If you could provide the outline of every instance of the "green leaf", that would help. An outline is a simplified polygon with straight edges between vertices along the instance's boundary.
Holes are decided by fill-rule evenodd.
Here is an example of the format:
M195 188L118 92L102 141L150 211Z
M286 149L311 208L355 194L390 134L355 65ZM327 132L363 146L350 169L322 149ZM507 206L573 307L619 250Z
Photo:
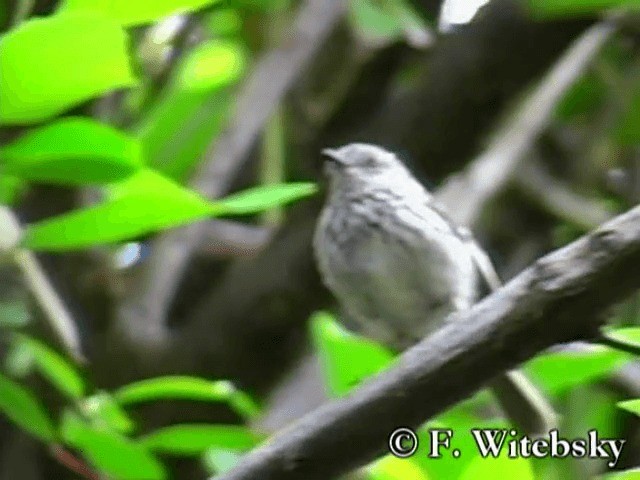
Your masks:
M100 13L111 17L125 26L139 25L151 22L173 14L193 12L207 6L218 2L220 0L157 0L151 1L139 0L135 1L121 0L64 0L59 10L60 13L77 12L89 12Z
M231 8L222 8L211 12L204 18L203 24L211 33L215 37L229 37L241 34L243 20L237 9Z
M162 480L167 478L167 474L158 460L141 445L113 432L100 430L87 424L78 416L67 410L63 416L61 431L63 439L72 446L79 449L92 465L100 471L119 480Z
M632 348L636 349L640 349L640 327L622 327L624 328L610 329L606 329L603 333L604 336L622 344L627 345Z
M46 442L51 442L55 440L55 428L45 409L34 395L28 390L24 388L17 383L0 374L0 411L21 428L38 438Z
M619 402L618 401L616 405L620 408L636 415L640 416L640 399L634 399L628 400Z
M403 25L399 17L387 7L385 3L380 3L373 0L351 0L349 4L350 6L349 17L352 27L365 42L376 44L385 44L402 38L403 34Z
M632 91L628 102L626 103L624 112L614 127L613 132L613 137L620 144L624 146L629 146L633 147L640 143L640 83Z
M430 478L427 474L413 459L409 458L405 459L397 458L392 455L387 455L366 467L366 478L369 480L427 480Z
M88 118L69 117L29 132L10 144L0 148L0 162L4 163L3 172L28 180L68 184L109 183L126 178L140 167L140 147L137 140L107 125L98 123Z
M556 107L556 116L562 120L570 120L576 117L583 117L595 112L605 101L607 93L607 87L603 79L593 73L590 73L577 80L575 84L570 88Z
M257 213L315 194L317 191L317 187L314 183L306 182L296 182L290 183L276 184L251 188L226 197L211 204L215 215L237 215Z
M336 396L343 396L364 380L389 367L394 359L394 354L384 347L366 338L351 333L338 324L333 316L325 312L320 312L313 315L310 322L311 336L315 348L319 355L326 381L331 395Z
M248 450L256 446L259 440L258 436L246 427L231 425L187 424L183 425L175 425L155 431L141 438L140 443L150 450L168 454L191 456L198 456L208 449L212 447L243 451Z
M4 174L0 172L0 205L13 205L18 199L18 198L25 188L25 183L22 179L12 176Z
M528 362L525 366L525 371L533 380L542 385L549 394L559 394L573 387L600 379L606 376L629 360L629 355L606 347L598 346L591 346L589 351L573 352L557 352L541 355Z
M33 357L34 364L41 374L55 386L58 390L72 399L78 399L82 397L85 389L83 380L79 374L73 366L59 354L43 343L37 340L21 334L16 334L13 341L29 351Z
M32 318L24 301L16 300L9 300L7 301L0 301L0 328L18 328L26 326Z
M210 474L221 474L230 470L236 466L240 459L240 455L236 452L217 448L210 448L204 454L202 459L205 467Z
M551 18L567 16L573 17L575 16L596 14L608 9L623 7L627 8L636 9L640 6L637 0L527 0L528 7L534 17L539 18Z
M603 480L640 480L640 469L631 469L631 470L611 472L605 474L600 478Z
M180 87L185 89L209 92L231 85L239 80L246 67L247 58L245 50L239 42L227 40L210 40L199 45L193 49L181 64L175 82L174 88Z
M195 220L205 218L211 214L211 205L199 195L150 170L143 170L113 188L111 198L98 205L41 221L27 226L23 240L23 246L36 250L68 250L121 241L162 229L186 224Z
M211 381L203 378L182 376L164 376L136 382L122 387L115 392L114 396L121 405L128 405L137 403L161 400L174 399L201 401L226 402L241 416L248 419L256 417L259 413L259 408L247 394L239 390L229 381Z
M499 457L495 458L491 457L483 458L480 455L473 459L459 478L461 480L473 480L489 478L503 478L523 480L536 480L529 460L524 458L518 458L512 459L507 457L505 450Z
M139 128L139 136L149 165L179 181L183 181L203 157L208 145L216 138L222 130L228 117L234 98L230 87L240 78L246 67L246 55L243 48L236 42L213 40L201 44L193 49L179 66L169 86L149 112Z
M478 415L474 416L462 416L449 413L440 416L418 430L419 446L416 454L411 459L429 474L429 478L437 480L447 478L458 479L472 461L479 456L478 448L473 437L470 432L471 428L490 429L505 429L511 427L505 419L495 419L489 420L482 418ZM440 430L452 430L451 444L448 451L442 450L443 455L439 458L430 458L427 454L431 440L431 429ZM451 453L457 448L462 454L456 458ZM458 409L457 405L452 409Z
M28 124L46 120L82 102L115 89L132 86L135 82L129 63L127 35L117 23L106 17L87 14L66 15L29 19L0 38L0 106L0 124Z
M135 426L134 422L110 394L106 392L102 391L83 400L81 404L82 410L86 417L90 418L95 425L102 426L119 433L126 434L130 433L134 430Z

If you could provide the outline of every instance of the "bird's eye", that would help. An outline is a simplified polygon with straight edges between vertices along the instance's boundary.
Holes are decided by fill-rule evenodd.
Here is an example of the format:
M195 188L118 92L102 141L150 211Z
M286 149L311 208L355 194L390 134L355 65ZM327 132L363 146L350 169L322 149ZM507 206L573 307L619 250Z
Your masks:
M378 166L378 164L375 159L376 158L370 157L366 157L363 162L363 165L365 168L374 169Z

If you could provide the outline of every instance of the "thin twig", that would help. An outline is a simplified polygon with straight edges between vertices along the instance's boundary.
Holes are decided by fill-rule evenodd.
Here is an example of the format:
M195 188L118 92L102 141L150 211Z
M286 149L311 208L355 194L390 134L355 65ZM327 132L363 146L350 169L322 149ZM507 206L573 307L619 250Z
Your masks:
M479 156L461 173L450 178L439 191L437 197L448 209L456 221L465 225L473 225L484 206L510 179L521 160L547 125L559 101L590 64L605 43L616 30L616 23L613 19L593 25L578 38L547 74L540 84L527 98L518 109L514 117L508 120L485 151Z
M385 451L389 436L398 427L416 427L483 387L500 373L510 369L553 345L596 337L607 309L640 287L640 278L636 273L636 266L640 260L640 205L576 241L540 259L505 285L468 310L453 313L441 329L403 353L393 367L367 382L344 398L330 402L274 436L269 442L247 454L233 470L219 476L215 480L311 480L331 478L370 461Z
M22 235L22 230L17 218L7 207L0 206L0 254L6 254L20 269L27 283L30 290L51 324L53 330L70 356L79 363L83 363L85 359L82 353L80 337L76 324L68 310L50 282L36 257L32 252L16 247Z
M99 473L95 471L81 459L77 457L71 452L60 445L52 445L50 448L50 453L56 461L81 477L90 480L103 480L103 477Z
M514 178L515 184L524 192L550 212L565 220L588 230L592 229L613 216L614 212L606 208L602 203L594 199L583 196L575 192L567 185L553 177L535 158L528 158L526 162L522 163L515 173Z

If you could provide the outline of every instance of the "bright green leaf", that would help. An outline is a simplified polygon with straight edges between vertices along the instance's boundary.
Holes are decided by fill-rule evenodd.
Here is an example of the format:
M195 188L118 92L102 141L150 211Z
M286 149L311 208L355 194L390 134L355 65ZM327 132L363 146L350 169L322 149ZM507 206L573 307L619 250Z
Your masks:
M165 376L139 381L122 387L115 392L114 396L121 405L127 405L144 402L173 399L200 401L227 402L237 413L245 418L254 418L259 412L259 408L248 395L238 389L229 381L211 381L203 378L182 376Z
M502 478L524 480L536 480L529 460L524 458L518 458L512 459L507 457L505 450L499 457L495 458L491 457L483 458L480 455L473 459L459 478L461 480L473 480L489 478Z
M23 241L25 247L37 250L64 250L122 241L165 228L175 227L209 216L212 208L207 201L197 194L150 170L143 170L112 188L112 197L98 205L41 221L28 226Z
M640 5L637 0L527 0L527 4L532 14L537 18L550 18L568 16L572 17L580 15L589 15L596 14L608 9L622 7L639 9Z
M84 101L115 89L131 86L135 83L129 63L127 35L117 23L106 17L84 14L70 14L28 20L0 38L0 107L0 124L28 124L46 120Z
M37 340L21 334L16 334L14 338L14 342L22 346L30 351L35 365L41 374L51 382L60 391L72 399L78 399L82 397L85 389L82 378L73 366L58 353L43 343Z
M140 443L150 450L170 454L191 456L200 454L212 447L243 451L248 450L256 446L259 440L258 436L247 428L242 426L227 425L190 424L188 425L175 425L155 431L141 438Z
M215 37L224 37L238 35L241 31L243 20L237 9L229 8L222 8L211 12L204 19L204 24L213 35Z
M425 426L417 430L419 445L417 452L411 459L420 466L422 470L427 472L430 478L437 480L447 478L458 479L472 461L479 456L477 444L470 432L471 428L486 429L506 429L510 427L508 421L501 419L484 419L479 416L471 416L455 414L451 410L430 422ZM440 430L450 429L452 433L450 448L446 451L442 450L443 456L439 458L429 458L428 454L431 441L431 429ZM458 458L451 453L456 449L462 453ZM458 404L451 409L458 410Z
M226 472L235 467L240 459L240 455L236 452L217 448L210 448L205 453L202 458L205 467L210 474L221 474Z
M210 92L232 84L238 80L246 67L246 53L239 43L226 40L211 40L201 44L188 55L178 70L175 88L179 86L186 89Z
M21 428L40 439L46 442L51 442L55 440L55 428L45 409L38 400L32 393L15 382L0 374L0 411Z
M640 327L626 327L622 328L607 330L604 334L605 336L610 338L621 343L628 345L635 348L640 348Z
M631 469L633 470L619 471L606 473L606 474L602 476L602 480L640 480L640 469Z
M591 346L588 351L572 352L557 352L541 355L528 362L525 366L525 371L550 394L558 394L580 384L584 384L604 377L617 368L629 361L630 356L621 352L601 346Z
M331 394L335 396L343 396L364 380L389 367L394 359L394 355L384 347L364 337L359 336L346 330L328 313L320 312L313 316L310 324L312 341L319 355L326 381Z
M640 416L640 399L632 399L634 400L629 400L618 402L617 405L620 408L637 415Z
M365 468L367 473L365 477L369 480L427 480L430 478L424 470L412 459L405 459L397 458L391 455L386 455Z
M79 417L68 410L63 416L61 431L63 439L69 444L82 451L88 460L95 468L108 475L119 480L162 480L167 478L167 474L158 460L141 445L113 432L100 430L87 424Z
M129 176L140 167L140 147L138 141L111 127L94 121L88 118L69 117L31 131L12 143L0 148L0 161L5 172L27 180L69 184L111 183Z
M81 404L85 416L91 419L93 423L99 426L101 425L116 432L124 434L130 433L134 430L135 426L133 421L111 395L106 392L100 392L83 400Z
M139 137L142 143L146 158L150 165L178 181L183 181L203 157L207 147L221 132L229 113L234 98L230 89L240 78L245 69L246 61L244 50L239 44L228 41L211 40L195 47L178 67L177 73L171 81L169 86L149 112L139 128Z
M220 0L132 0L64 0L59 10L60 13L77 12L94 12L109 16L126 26L145 24L173 14L193 12L207 6L218 2Z
M2 173L0 173L0 205L13 205L25 188L25 183L22 179Z
M312 195L317 192L317 187L314 183L306 182L298 182L296 183L290 183L276 184L251 188L229 196L212 203L213 211L215 215L237 215L257 213Z

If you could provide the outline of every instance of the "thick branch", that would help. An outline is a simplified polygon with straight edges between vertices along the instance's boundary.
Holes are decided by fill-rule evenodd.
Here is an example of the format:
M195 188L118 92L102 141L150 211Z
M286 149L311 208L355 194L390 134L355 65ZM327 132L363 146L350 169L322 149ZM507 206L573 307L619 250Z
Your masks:
M369 461L384 451L388 435L398 426L417 426L479 389L498 374L517 365L552 345L594 336L607 308L640 287L640 278L636 273L636 266L640 260L640 207L636 207L569 245L542 258L507 284L467 311L454 314L447 325L402 355L395 367L368 382L348 397L328 404L305 417L289 429L275 436L269 443L247 455L235 469L221 476L218 480L267 480L326 479Z

